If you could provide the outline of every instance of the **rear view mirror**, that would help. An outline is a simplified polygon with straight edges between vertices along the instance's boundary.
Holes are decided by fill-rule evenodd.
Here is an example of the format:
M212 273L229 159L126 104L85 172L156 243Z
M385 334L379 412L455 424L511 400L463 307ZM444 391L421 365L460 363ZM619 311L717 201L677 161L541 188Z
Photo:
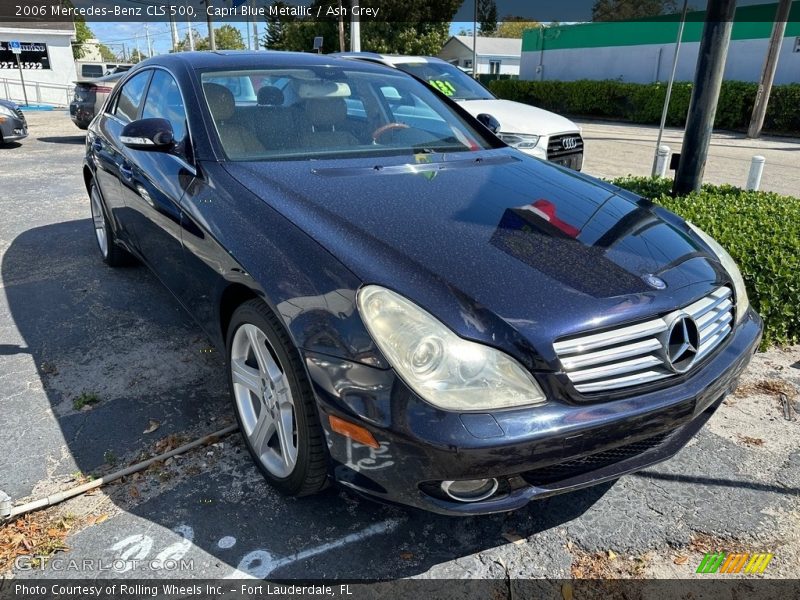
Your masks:
M479 122L489 129L492 133L497 134L500 130L501 124L496 118L489 114L485 113L481 113L476 117Z
M120 136L121 143L130 148L140 150L167 151L172 149L175 145L173 129L169 121L159 118L149 118L131 122L124 127Z

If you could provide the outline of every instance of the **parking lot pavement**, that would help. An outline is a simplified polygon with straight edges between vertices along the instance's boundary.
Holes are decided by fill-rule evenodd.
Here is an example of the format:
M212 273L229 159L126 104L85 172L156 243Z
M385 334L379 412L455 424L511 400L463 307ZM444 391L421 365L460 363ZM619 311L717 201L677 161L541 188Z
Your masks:
M800 347L758 354L738 393L726 402L698 437L673 460L617 482L537 502L516 513L460 520L375 504L334 487L312 498L284 499L262 482L237 433L107 487L30 516L30 520L67 529L66 550L37 570L15 569L15 577L175 577L167 558L178 561L179 577L302 577L389 578L410 576L503 578L510 577L626 576L691 577L704 552L720 550L769 551L775 555L766 575L793 577L800 552L800 422L784 419L779 393L795 403L800 385ZM101 263L95 245L81 170L83 136L62 112L30 115L31 139L0 151L0 377L0 487L19 503L73 486L86 475L113 470L147 455L219 429L232 421L221 359L165 289L142 266L112 271ZM113 560L139 561L120 574ZM369 450L361 447L361 460L369 465ZM5 526L9 530L31 525L20 521ZM83 570L68 568L74 558Z
M752 157L761 154L766 160L760 189L795 196L800 188L800 138L765 136L756 140L747 139L744 134L729 132L715 132L712 137L704 178L707 183L726 184L745 187ZM658 132L658 127L610 122L578 120L585 142L586 155L583 170L595 176L609 178L628 175L650 176ZM666 128L662 141L675 153L681 152L683 130L676 128Z

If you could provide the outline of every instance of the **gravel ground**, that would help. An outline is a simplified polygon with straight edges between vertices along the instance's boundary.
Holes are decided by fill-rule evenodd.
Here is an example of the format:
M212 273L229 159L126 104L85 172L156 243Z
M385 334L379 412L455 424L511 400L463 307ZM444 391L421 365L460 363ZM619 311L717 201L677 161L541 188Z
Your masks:
M82 496L0 530L0 567L3 571L3 542L21 531L44 538L37 549L67 547L55 557L84 560L179 558L192 562L179 576L204 578L233 576L390 578L414 576L427 578L622 577L691 578L705 551L765 551L775 555L764 577L795 577L800 551L800 451L798 447L800 371L800 346L757 354L736 395L730 396L702 432L672 460L618 482L534 503L514 513L481 518L453 519L375 504L335 488L313 498L294 500L279 497L259 477L236 434L87 496ZM111 271L100 262L92 235L88 205L80 173L84 137L63 112L30 113L31 138L1 151L0 188L0 401L0 487L18 501L37 498L85 480L85 475L111 471L149 452L163 450L219 429L232 420L220 358L164 288L142 267ZM52 560L38 570L15 570L14 577L171 577L177 573L147 562L123 574L99 570L59 571Z

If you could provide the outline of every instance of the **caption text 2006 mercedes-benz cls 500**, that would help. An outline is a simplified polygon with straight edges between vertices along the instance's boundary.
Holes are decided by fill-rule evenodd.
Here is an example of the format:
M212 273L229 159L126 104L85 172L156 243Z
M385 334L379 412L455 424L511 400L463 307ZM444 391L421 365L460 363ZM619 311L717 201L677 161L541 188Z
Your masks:
M671 457L703 426L734 386L761 339L761 321L750 307L741 275L726 251L696 227L650 202L601 181L536 159L507 146L490 132L491 114L475 119L448 98L408 75L387 67L310 54L205 52L175 54L147 60L127 73L89 128L84 174L98 247L108 265L117 266L135 257L154 271L225 354L232 402L245 442L266 479L287 495L308 495L335 481L367 495L443 513L466 515L517 509L532 500L613 479Z

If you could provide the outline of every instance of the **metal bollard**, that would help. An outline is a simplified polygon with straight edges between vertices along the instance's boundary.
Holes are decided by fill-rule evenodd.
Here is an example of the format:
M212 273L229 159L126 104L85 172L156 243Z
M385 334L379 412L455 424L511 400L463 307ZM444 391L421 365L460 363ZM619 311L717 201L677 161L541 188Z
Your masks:
M12 505L11 498L4 492L0 489L0 522L10 517Z
M666 177L671 151L670 147L665 145L660 145L657 150L656 157L655 175L659 177Z
M747 190L757 191L760 187L765 161L765 157L760 155L756 155L752 157L746 185Z

